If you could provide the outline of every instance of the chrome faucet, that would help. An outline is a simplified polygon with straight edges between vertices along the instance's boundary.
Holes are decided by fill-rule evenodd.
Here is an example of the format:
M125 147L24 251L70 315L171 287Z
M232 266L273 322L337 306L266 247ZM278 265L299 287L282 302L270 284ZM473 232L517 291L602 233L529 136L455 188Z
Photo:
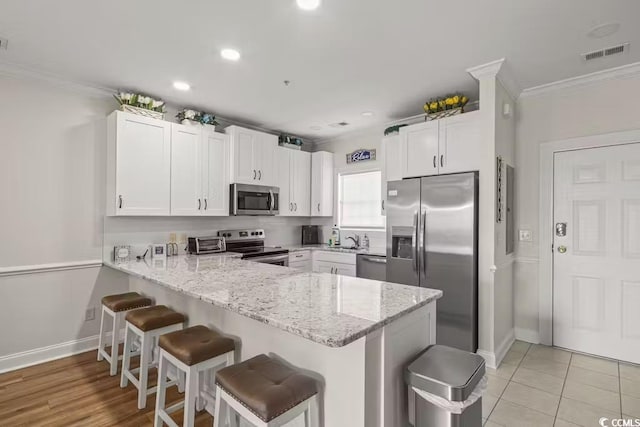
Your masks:
M347 239L351 239L354 243L353 249L359 249L360 247L360 236L356 234L355 237L349 236L345 238L345 242Z

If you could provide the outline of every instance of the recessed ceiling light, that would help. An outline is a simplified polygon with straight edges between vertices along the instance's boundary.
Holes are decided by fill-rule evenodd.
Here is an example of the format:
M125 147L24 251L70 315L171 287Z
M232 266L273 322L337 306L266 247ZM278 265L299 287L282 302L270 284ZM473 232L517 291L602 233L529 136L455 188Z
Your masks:
M313 130L320 130L323 128L320 126L314 125L316 126L311 126L310 129Z
M614 34L619 31L620 27L620 23L606 23L604 24L598 25L592 28L587 34L589 37L596 38L603 38Z
M314 10L318 8L320 4L321 0L296 0L297 4L300 9L307 10Z
M188 83L180 81L176 81L173 83L173 87L177 90L183 91L187 91L190 90L191 86Z
M374 115L374 113L370 111L365 111L360 114L364 117L370 117Z
M228 48L226 49L222 49L220 53L222 58L232 61L236 61L240 59L240 54L237 50Z

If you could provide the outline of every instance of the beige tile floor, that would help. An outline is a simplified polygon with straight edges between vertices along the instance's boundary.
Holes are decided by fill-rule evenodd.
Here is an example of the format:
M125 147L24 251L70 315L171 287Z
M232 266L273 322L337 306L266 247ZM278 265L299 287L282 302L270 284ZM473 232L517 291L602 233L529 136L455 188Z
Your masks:
M612 360L601 359L550 347L515 341L498 370L486 369L489 379L487 391L483 397L483 418L487 427L501 426L505 427L548 426L552 427L599 426L599 420L603 417L611 419L640 419L640 365L632 365Z

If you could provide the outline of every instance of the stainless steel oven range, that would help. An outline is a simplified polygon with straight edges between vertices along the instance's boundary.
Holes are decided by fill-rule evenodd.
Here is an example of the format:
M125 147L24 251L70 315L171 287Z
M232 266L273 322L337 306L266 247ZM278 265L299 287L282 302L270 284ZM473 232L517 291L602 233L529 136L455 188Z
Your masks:
M283 266L288 266L288 256L289 250L275 247L268 247L264 245L265 233L263 229L249 229L245 230L223 230L218 232L218 236L225 238L226 246L226 250L230 252L242 253L242 259L257 262Z

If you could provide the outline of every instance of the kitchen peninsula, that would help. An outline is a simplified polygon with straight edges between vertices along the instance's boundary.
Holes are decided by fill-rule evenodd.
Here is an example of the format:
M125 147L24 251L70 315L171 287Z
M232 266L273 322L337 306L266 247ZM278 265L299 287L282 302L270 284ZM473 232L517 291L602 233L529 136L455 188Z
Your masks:
M442 291L330 274L302 272L296 269L245 261L232 254L204 256L178 256L159 261L132 261L121 263L106 262L106 265L129 275L130 290L152 296L157 304L166 304L186 314L190 324L204 324L236 339L240 346L240 357L243 361L262 352L279 357L317 379L322 384L321 417L324 426L385 426L406 424L406 404L403 369L413 356L435 341L435 301L442 296Z

